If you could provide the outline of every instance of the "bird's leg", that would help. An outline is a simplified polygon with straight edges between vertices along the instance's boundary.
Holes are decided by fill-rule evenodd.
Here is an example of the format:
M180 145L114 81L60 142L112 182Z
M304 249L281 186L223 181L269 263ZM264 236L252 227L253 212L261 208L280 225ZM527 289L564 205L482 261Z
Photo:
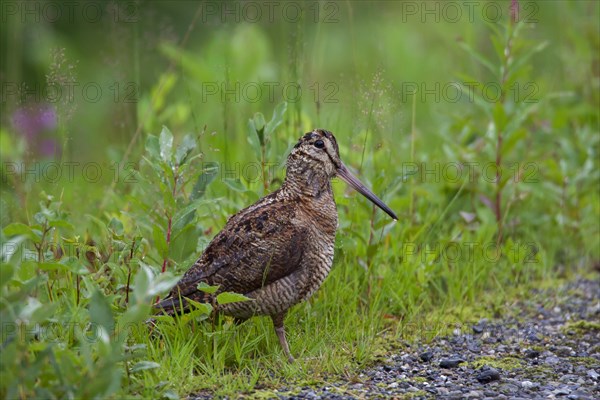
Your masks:
M287 342L285 334L284 321L285 316L286 312L281 313L276 315L271 316L275 330L279 340L280 344L290 363L294 363L294 359L290 352L288 343Z

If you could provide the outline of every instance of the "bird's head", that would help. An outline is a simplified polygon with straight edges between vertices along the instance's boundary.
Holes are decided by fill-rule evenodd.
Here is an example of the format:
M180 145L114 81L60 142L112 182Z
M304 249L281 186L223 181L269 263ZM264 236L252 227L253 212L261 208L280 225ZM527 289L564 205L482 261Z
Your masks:
M384 211L394 219L397 220L396 214L381 200L374 194L352 174L340 159L338 144L333 134L326 130L320 129L316 129L301 137L289 155L287 163L288 170L286 179L292 176L301 176L304 183L310 188L318 188L324 184L328 184L331 178L338 176L348 184Z

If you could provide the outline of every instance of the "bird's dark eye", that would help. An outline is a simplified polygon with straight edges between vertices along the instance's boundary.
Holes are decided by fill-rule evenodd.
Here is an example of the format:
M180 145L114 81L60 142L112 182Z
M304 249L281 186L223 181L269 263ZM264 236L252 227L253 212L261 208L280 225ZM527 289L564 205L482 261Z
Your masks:
M322 148L325 146L323 140L318 140L314 142L314 146L321 149Z

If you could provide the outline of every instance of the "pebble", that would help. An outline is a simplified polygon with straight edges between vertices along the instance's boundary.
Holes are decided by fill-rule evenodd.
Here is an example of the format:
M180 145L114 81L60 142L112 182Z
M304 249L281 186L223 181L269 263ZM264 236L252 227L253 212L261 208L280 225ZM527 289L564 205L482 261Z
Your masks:
M561 388L556 389L552 392L556 395L562 396L567 395L571 393L571 390L565 387L563 387Z
M482 369L482 371L481 372L477 374L476 379L480 382L485 384L491 382L496 381L500 379L500 374L496 369L492 368L488 368L486 369Z
M475 334L479 334L483 333L485 329L485 325L487 322L487 320L481 320L476 324L472 326L472 329Z
M433 352L429 351L425 351L419 355L419 358L424 362L429 362L433 357Z
M506 394L513 394L518 392L519 391L519 387L517 385L509 383L506 383L500 387L500 390Z
M543 361L547 364L556 364L560 362L560 359L558 357L554 356L548 356L550 357L545 357L547 358Z
M593 379L594 380L598 380L598 379L600 375L594 370L590 370L588 371L587 372L587 376Z
M444 359L440 361L439 366L442 368L455 368L459 366L459 364L463 363L466 361L465 360L459 357L453 357L445 359Z
M571 356L575 356L575 353L571 347L567 346L559 346L555 351L556 354L560 356L566 357Z
M532 358L530 359L536 358L540 356L540 352L537 350L532 349L527 349L525 352L525 356L528 358Z
M525 389L530 389L536 386L537 385L530 381L523 381L522 383L521 381L521 386Z

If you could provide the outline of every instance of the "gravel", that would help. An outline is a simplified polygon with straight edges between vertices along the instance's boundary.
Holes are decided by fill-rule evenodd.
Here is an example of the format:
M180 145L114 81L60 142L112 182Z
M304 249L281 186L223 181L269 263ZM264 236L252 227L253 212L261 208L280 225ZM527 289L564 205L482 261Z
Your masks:
M580 278L557 289L535 290L528 299L511 305L507 315L498 319L471 321L462 328L454 328L448 336L438 337L427 343L395 343L402 350L397 350L381 362L363 370L353 382L347 382L341 377L322 386L306 387L285 393L279 392L279 399L352 399L356 398L473 399L600 399L600 281Z

